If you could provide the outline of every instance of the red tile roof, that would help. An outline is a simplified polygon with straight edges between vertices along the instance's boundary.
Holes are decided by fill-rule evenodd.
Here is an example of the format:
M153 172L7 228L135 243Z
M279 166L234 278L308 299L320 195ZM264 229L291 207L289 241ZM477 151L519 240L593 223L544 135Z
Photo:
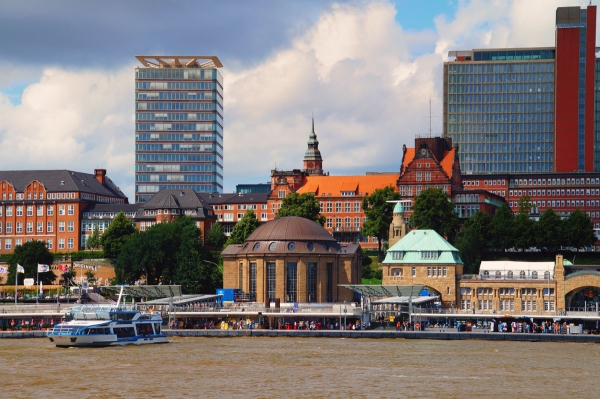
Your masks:
M303 185L298 191L299 194L306 193L315 193L316 196L320 196L323 194L331 194L331 196L341 196L341 192L351 191L365 195L379 189L389 186L396 188L396 182L399 176L398 174L384 174L380 175L337 176L308 176L304 178Z

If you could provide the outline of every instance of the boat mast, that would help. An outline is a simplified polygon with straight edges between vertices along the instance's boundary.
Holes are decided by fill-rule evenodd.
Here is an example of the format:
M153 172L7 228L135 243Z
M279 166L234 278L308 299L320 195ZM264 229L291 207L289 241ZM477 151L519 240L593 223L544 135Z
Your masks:
M121 286L120 289L120 291L118 299L116 306L118 308L121 302L121 299L123 294L124 286Z

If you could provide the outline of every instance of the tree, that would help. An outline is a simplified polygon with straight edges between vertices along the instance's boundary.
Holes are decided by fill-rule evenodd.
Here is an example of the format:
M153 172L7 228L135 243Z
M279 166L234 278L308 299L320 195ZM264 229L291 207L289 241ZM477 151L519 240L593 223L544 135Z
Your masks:
M85 272L85 274L86 278L89 284L94 284L97 280L94 273L90 270L89 270Z
M215 247L219 250L225 242L227 237L224 235L224 231L222 226L219 222L215 222L211 227L207 235L207 244Z
M35 240L16 247L13 254L8 257L9 273L7 277L7 282L14 282L17 264L22 265L26 273L22 274L18 274L18 280L21 285L24 278L38 278L38 264L42 264L51 265L54 260L53 256L48 250L43 242ZM39 280L44 284L53 284L56 278L54 272L50 271L48 272L39 273Z
M464 268L465 274L477 274L479 270L479 266L481 262L481 254L485 246L483 238L480 232L472 225L470 226L466 226L461 230L459 232L456 237L455 245L458 250L459 248L460 256L464 263Z
M566 245L574 248L579 249L591 246L596 240L594 232L593 223L590 217L585 213L578 209L574 211L564 223L564 238Z
M459 220L454 211L454 205L447 194L439 188L430 188L421 192L414 200L412 222L420 229L430 229L434 230L439 234L446 237L452 243L459 225Z
M94 250L96 248L100 247L101 243L101 238L99 232L98 226L96 225L92 234L87 238L86 243L87 248L90 249Z
M131 220L127 219L122 211L113 219L113 220L107 229L101 237L101 244L104 250L105 257L112 259L118 258L122 246L133 237L137 230L133 225Z
M302 194L292 193L282 200L282 204L277 213L277 217L296 216L312 220L323 226L325 222L325 217L320 214L320 206L318 201L313 194L307 193Z
M366 236L372 236L378 238L378 255L381 259L381 249L383 239L388 237L389 229L393 217L392 212L395 204L387 201L399 200L399 194L390 186L381 189L376 189L370 196L364 197L362 203L363 210L367 219L364 223L362 234Z
M513 220L514 242L514 247L523 250L523 251L527 249L535 246L537 242L535 237L536 227L536 222L530 218L529 214L520 212Z
M497 249L504 251L510 248L514 247L514 216L511 210L505 202L496 212L491 221L490 228L491 245Z
M204 248L200 240L201 231L197 227L194 220L188 217L182 217L171 222L154 225L144 232L137 234L130 240L124 244L115 265L115 271L117 282L131 284L144 276L148 284L180 284L184 293L213 292L217 281L214 271L215 266L204 260L211 260L209 252Z
M234 227L228 240L226 245L233 244L242 244L245 240L260 224L253 210L248 210L243 217Z
M60 277L59 283L63 286L69 286L73 284L74 284L73 281L76 276L75 272L71 270L67 271L69 272L64 272Z
M469 227L474 229L480 237L482 248L490 246L490 231L491 219L489 215L485 212L479 210L471 217L464 222L465 228Z
M541 215L539 220L536 224L536 245L540 250L544 250L551 252L556 252L560 247L562 239L563 223L561 217L554 212L552 208L547 208Z

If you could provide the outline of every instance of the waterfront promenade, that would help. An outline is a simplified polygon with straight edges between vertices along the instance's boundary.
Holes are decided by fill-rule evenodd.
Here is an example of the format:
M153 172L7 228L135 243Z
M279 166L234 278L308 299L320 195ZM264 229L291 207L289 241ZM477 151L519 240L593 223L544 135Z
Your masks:
M334 330L318 330L314 331L306 330L269 330L265 329L243 330L208 330L200 329L164 330L168 337L193 337L216 338L253 337L292 338L324 338L405 339L456 340L518 341L541 342L565 342L600 343L600 335L581 334L577 335L573 334L529 333L495 333L483 331L467 332L458 332L454 329L441 330L436 328L423 331L368 330L348 330L344 331ZM41 338L45 338L46 331L9 331L0 333L0 339Z

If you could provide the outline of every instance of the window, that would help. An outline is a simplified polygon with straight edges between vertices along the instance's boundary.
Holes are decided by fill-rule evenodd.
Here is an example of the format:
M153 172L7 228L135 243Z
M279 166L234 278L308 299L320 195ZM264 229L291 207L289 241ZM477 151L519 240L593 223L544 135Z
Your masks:
M416 181L422 181L422 172L416 172Z
M425 172L425 181L431 181L431 172Z
M47 208L47 215L49 216L53 216L54 212L53 213L54 209L54 206L52 205L48 205Z
M359 201L355 201L357 202L354 202L354 213L359 213L360 211L360 205L361 205Z
M37 226L36 231L39 233L43 233L43 222L37 222Z
M65 215L65 206L63 205L59 205L59 215Z
M331 202L327 202L326 205L326 212L331 213L332 211L332 204Z
M16 216L23 216L23 207L19 205L19 206L16 207Z
M6 206L6 216L12 216L12 207L13 206L10 205Z
M326 302L333 302L333 274L334 276L333 269L333 263L326 263L326 298Z
M336 202L336 206L335 208L337 213L341 213L342 211L342 206L341 202Z
M68 215L74 215L74 205L68 205Z
M53 222L47 222L47 232L49 233L53 232Z
M403 275L402 270L401 268L393 268L395 269L391 269L391 276L401 277Z
M18 238L16 239L15 240L15 247L22 246L22 239Z
M286 196L286 191L280 190L282 191L278 191L278 198L285 198Z
M267 299L271 300L275 299L276 295L276 266L275 262L267 262Z
M6 222L6 233L12 233L12 222Z
M73 221L69 221L68 224L68 232L74 232L74 223Z
M22 233L23 231L23 223L21 222L17 222L16 225L16 233ZM7 234L8 232L8 222L7 224Z
M68 249L74 249L74 239L72 238L68 238Z
M26 232L28 233L32 233L33 231L33 222L27 222L26 225Z
M351 212L351 203L348 201L347 200L344 204L344 212L349 213Z
M64 238L60 238L58 241L58 249L64 249L65 247L65 245Z
M37 208L37 216L43 216L43 209L44 209L43 205L38 205Z
M396 251L392 252L392 259L395 260L402 260L403 258L403 252L401 251Z
M333 218L329 217L327 218L326 219L326 227L328 228L332 228L332 219Z
M421 254L421 259L431 259L433 260L438 259L439 255L439 252L437 251L422 251Z
M533 271L531 274L532 279L536 279L538 278L538 274L537 271Z
M26 215L29 216L33 216L33 206L29 205L27 207L27 211Z
M252 262L250 263L249 274L249 292L253 298L256 294L256 286L257 268L257 264L256 262Z
M413 266L412 269L412 276L415 277L416 277L416 267Z
M297 302L297 262L287 262L286 267L286 302Z
M317 291L317 263L313 262L308 262L307 279L307 296L308 302L317 302L317 297L316 295Z
M2 233L2 224L0 221L0 233Z
M63 221L59 222L58 231L60 232L64 232L65 230L65 223L66 222ZM60 246L59 247L60 249Z
M11 250L12 248L12 240L10 239L5 239L5 250Z

